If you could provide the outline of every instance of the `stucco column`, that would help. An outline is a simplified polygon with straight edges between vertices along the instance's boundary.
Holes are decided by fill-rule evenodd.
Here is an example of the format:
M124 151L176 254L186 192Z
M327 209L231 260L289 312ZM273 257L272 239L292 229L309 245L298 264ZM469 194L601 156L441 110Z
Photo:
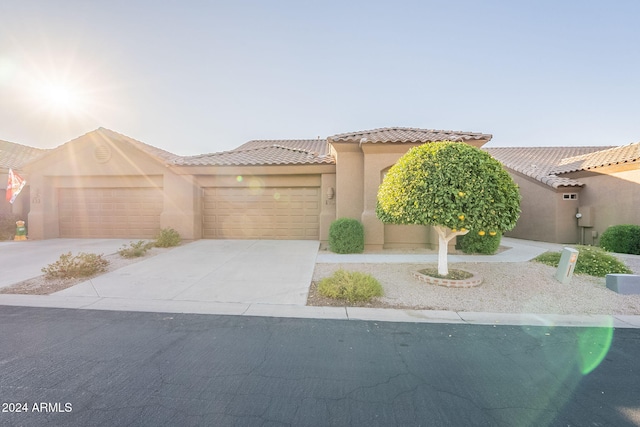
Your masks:
M361 217L361 221L364 227L365 233L365 249L382 249L385 242L384 235L384 224L377 218L376 211L378 190L382 179L381 173L388 165L389 160L386 155L381 155L376 148L369 145L363 145L362 147L365 154L364 159L364 208Z
M321 194L320 198L321 202L319 221L319 238L322 243L328 243L329 229L331 224L336 218L336 173L330 174L321 174Z
M29 239L34 240L53 238L59 237L59 220L57 204L57 190L49 180L46 184L43 176L32 174L30 181L30 212L28 213L27 230Z
M333 146L336 152L336 218L348 217L346 218L360 219L363 209L363 152L357 144L349 143L334 143Z
M200 190L195 181L194 177L190 175L181 175L169 172L165 172L163 179L164 201L164 208L160 217L161 227L165 228L169 227L175 229L183 239L192 240L196 240L202 238L202 226L200 208Z

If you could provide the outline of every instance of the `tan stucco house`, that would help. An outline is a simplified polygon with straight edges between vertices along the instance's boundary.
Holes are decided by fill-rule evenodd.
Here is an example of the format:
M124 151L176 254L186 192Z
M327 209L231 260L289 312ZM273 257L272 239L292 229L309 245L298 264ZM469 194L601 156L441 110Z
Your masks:
M562 243L580 243L598 245L598 237L610 226L622 224L640 224L640 142L623 146L581 147L486 148L494 158L500 161L519 186L522 196L520 218L515 228L506 235L526 239Z
M330 223L341 216L361 220L365 227L366 248L428 246L436 244L437 238L429 227L382 224L375 215L377 190L387 170L411 147L437 141L450 140L482 147L492 138L489 134L396 127L341 134L314 140L260 140L247 142L234 150L193 156L179 156L104 128L98 129L51 150L41 150L10 143L0 157L0 180L10 166L28 178L29 188L20 205L12 207L13 211L28 217L29 238L88 237L151 238L162 227L173 227L186 239L305 239L327 241ZM640 223L637 211L639 174L637 144L624 147L531 148L488 148L489 153L502 162L520 186L523 197L521 218L511 235L529 239L573 243L581 239L582 233L575 215L580 209L583 214L580 225L592 224L585 234L588 243L609 225L621 222ZM625 208L609 209L616 192L624 195Z

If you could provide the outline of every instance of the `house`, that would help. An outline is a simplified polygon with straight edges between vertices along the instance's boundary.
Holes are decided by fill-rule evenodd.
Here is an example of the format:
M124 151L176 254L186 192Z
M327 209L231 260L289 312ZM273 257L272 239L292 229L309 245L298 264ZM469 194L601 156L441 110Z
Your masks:
M520 186L523 195L521 220L509 235L529 239L571 243L580 241L591 242L609 225L625 222L640 223L634 204L639 206L637 185L640 181L638 144L621 147L482 148L493 136L480 133L394 127L334 135L324 139L300 140L252 140L233 150L192 156L179 156L102 127L51 150L40 150L14 144L10 155L0 153L5 165L18 169L27 177L30 188L22 210L12 209L27 215L30 239L63 237L128 238L152 238L160 227L173 227L186 239L308 239L326 242L330 225L336 218L347 217L361 220L365 228L365 245L368 249L400 247L435 246L438 238L428 226L382 224L375 215L377 190L386 172L412 147L437 141L450 140L485 149L501 162ZM15 161L16 153L26 161Z
M327 241L330 223L339 217L352 217L364 222L367 248L424 245L436 241L427 227L383 225L374 215L377 189L386 171L411 147L435 141L452 140L480 147L492 138L487 134L405 128L390 128L336 135L323 140L285 140L251 141L231 151L191 156L178 156L107 129L101 128L66 143L35 158L24 168L32 191L28 216L29 236L33 239L64 237L111 237L150 238L162 227L173 227L185 238L306 239Z
M640 142L623 146L581 147L486 148L493 157L500 161L520 188L522 196L520 218L515 228L505 235L521 238L560 243L580 243L597 245L599 236L610 226L621 224L640 224Z

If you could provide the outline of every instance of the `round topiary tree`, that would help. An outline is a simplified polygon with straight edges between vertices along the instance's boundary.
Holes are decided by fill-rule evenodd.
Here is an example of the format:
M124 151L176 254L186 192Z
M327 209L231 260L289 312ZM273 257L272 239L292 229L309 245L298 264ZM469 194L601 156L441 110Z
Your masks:
M433 225L439 237L438 273L444 276L448 275L447 254L448 242L456 236L465 234L471 229L491 235L512 229L516 224L520 211L520 194L517 186L501 164L487 153L468 144L446 141L426 144L411 149L390 169L379 188L377 202L377 216L383 223Z

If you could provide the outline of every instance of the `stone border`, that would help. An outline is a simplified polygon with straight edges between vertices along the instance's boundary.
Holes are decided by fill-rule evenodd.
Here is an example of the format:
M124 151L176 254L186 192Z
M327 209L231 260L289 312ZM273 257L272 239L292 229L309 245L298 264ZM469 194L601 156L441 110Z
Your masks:
M416 270L413 274L414 278L427 283L435 285L456 288L469 288L479 286L482 282L484 278L473 272L469 272L473 274L473 276L467 279L462 280L446 279L432 277L421 273Z

